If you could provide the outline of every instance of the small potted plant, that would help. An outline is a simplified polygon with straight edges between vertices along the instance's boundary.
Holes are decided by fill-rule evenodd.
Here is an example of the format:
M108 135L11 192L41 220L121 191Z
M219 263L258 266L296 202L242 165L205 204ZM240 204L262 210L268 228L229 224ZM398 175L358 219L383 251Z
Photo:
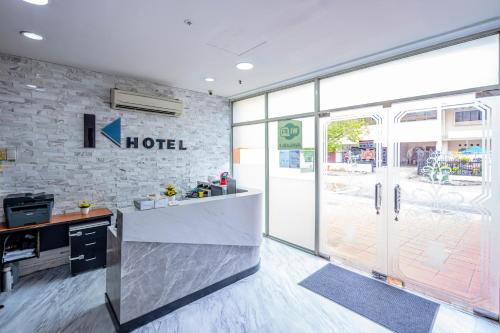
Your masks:
M169 184L166 188L164 194L168 197L168 201L171 202L175 200L175 196L177 193L176 187L171 184Z
M81 201L83 202L80 202L78 206L79 206L81 213L87 215L89 212L92 205L90 202L86 201Z

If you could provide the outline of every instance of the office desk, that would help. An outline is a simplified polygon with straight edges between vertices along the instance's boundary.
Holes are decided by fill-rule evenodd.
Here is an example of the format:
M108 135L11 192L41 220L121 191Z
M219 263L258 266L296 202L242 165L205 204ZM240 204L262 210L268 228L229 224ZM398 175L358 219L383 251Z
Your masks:
M89 214L83 214L79 212L63 214L53 215L50 222L39 224L21 226L19 227L9 228L5 225L0 225L0 236L21 231L41 229L57 226L66 225L66 226L77 223L88 222L98 219L110 219L113 214L109 209L105 208L98 208L90 211Z
M81 214L80 212L64 214L53 215L50 222L40 224L28 225L19 227L9 228L5 225L0 226L0 256L1 269L4 264L3 260L4 244L6 238L10 235L21 235L29 233L35 235L37 244L36 252L36 256L39 257L41 252L68 246L70 244L69 235L69 228L76 225L85 224L98 221L107 221L108 226L111 222L111 218L113 214L108 208L99 208L90 211L89 214ZM14 261L24 260L30 258L24 258Z

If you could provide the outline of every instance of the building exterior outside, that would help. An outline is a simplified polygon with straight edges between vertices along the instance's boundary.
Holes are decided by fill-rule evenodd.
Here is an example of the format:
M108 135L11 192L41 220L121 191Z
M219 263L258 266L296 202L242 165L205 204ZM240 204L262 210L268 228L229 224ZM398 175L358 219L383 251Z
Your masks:
M413 110L406 111L399 121L398 128L398 138L400 145L400 166L415 166L424 162L424 158L437 151L448 160L460 162L465 170L453 170L453 174L474 176L473 172L467 172L468 163L480 163L482 148L482 113L476 109L467 105L458 105L454 106L441 106L433 109ZM327 161L334 170L336 163L351 163L372 164L375 159L374 134L377 124L370 118L363 118L364 129L357 142L350 141L346 138L342 138L342 149L334 151L328 150Z

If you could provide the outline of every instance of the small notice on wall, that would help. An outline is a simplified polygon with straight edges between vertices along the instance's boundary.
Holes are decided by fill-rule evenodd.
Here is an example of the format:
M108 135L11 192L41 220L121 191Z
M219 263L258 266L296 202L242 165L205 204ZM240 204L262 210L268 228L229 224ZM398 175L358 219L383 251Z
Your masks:
M283 121L278 121L278 150L291 150L302 149L302 122L298 120L287 120Z
M300 151L298 150L292 150L290 151L289 152L289 162L290 160L289 167L292 168L300 168Z
M304 150L303 152L304 162L309 163L313 163L314 161L314 150L312 149L308 150Z
M279 158L280 158L279 162L280 168L288 168L289 166L289 151L280 151Z
M300 151L298 150L284 150L280 151L280 168L300 168Z

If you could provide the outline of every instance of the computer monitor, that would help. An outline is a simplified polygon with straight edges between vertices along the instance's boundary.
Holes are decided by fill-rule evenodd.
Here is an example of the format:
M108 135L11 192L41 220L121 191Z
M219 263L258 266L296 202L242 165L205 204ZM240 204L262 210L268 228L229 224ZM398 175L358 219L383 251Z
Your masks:
M213 184L211 186L211 196L219 196L224 194L222 186L217 185Z
M231 178L227 180L227 194L233 194L237 193L236 184L236 180Z

